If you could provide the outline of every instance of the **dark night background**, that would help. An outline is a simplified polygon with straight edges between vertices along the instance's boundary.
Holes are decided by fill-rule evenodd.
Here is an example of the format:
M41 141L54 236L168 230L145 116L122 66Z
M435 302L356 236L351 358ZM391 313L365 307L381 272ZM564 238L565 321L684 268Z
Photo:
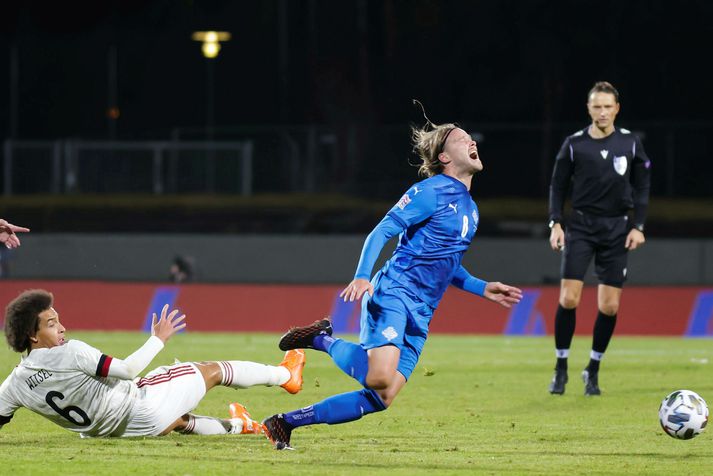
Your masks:
M457 121L483 137L480 146L486 169L475 193L483 198L506 196L546 199L553 158L563 138L589 122L585 107L586 93L596 80L609 80L620 90L622 109L616 124L639 132L654 163L653 196L710 199L713 174L710 145L713 123L709 117L713 100L709 67L713 30L713 1L487 1L383 0L329 1L323 0L181 1L19 2L3 6L0 65L10 65L15 50L19 77L17 94L11 100L10 67L0 69L0 136L19 140L98 139L138 140L169 139L176 129L189 138L205 139L209 69L190 33L197 30L224 30L233 34L213 63L215 108L213 116L216 140L243 138L251 130L262 137L281 131L315 125L339 132L351 128L358 143L351 159L338 147L315 191L394 199L417 177L409 166L408 125L423 121L410 99L420 98L433 122ZM256 146L256 192L286 192L288 179L279 150ZM118 120L107 117L109 107L119 108ZM116 67L115 82L110 81L112 64ZM18 113L12 122L13 99Z

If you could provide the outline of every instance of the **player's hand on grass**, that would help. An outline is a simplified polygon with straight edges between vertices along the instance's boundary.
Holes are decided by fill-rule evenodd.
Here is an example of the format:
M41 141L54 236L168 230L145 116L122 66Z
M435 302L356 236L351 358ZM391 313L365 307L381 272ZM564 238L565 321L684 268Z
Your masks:
M183 314L177 317L179 311L175 309L168 313L169 305L165 304L162 309L160 318L157 319L156 313L153 313L152 320L152 335L157 337L166 343L171 336L187 326L184 321L186 316Z
M344 302L350 301L351 302L361 299L365 292L368 292L372 296L374 291L372 284L368 280L361 278L356 278L340 293L339 297L343 298Z
M552 250L556 251L560 251L564 248L565 242L565 235L564 231L559 223L555 223L552 227L549 240Z
M632 229L627 235L625 243L625 247L629 250L634 250L644 244L645 240L644 234L640 231L636 229Z
M0 243L4 243L5 246L9 249L17 248L21 244L19 239L15 233L22 232L29 232L30 229L23 227L18 226L8 223L5 219L0 219Z
M522 291L518 288L506 285L500 282L488 282L485 288L484 297L505 307L510 308L515 304L519 303L522 298Z

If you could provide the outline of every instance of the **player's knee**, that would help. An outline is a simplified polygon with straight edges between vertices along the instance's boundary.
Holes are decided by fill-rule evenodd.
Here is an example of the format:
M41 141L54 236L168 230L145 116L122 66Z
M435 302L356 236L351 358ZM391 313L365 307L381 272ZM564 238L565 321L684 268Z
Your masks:
M560 297L560 305L566 309L572 309L576 308L579 304L581 295L575 292L563 292Z
M560 291L559 303L563 308L568 309L574 309L579 305L581 297L581 288L575 286L563 285Z
M367 387L378 391L384 391L392 386L397 374L395 370L391 369L370 369L365 380Z
M183 432L186 428L189 420L188 413L180 417L176 420L159 434L159 436L163 436L167 435L172 432Z
M599 307L599 311L603 314L609 316L614 316L618 313L619 303L614 301L610 301L601 303Z
M194 364L202 374L206 386L206 390L209 390L216 386L221 384L223 377L222 369L218 363L213 361L202 361L200 362L194 362Z
M379 390L371 389L379 398L379 401L383 404L383 408L380 410L386 410L391 404L396 397L397 393L390 390L389 388Z
M370 388L379 392L386 390L390 386L391 382L391 378L385 373L369 373L366 378L366 385Z
M384 409L389 407L396 397L399 392L399 388L394 385L394 376L390 377L380 376L382 377L374 377L371 379L367 378L366 382L368 388L379 396L385 407Z

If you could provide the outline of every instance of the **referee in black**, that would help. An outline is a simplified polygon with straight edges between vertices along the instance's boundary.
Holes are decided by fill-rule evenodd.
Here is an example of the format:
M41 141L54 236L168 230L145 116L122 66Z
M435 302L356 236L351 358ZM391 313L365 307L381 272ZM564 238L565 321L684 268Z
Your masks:
M553 250L562 251L560 296L555 318L555 343L557 359L555 373L549 388L550 394L563 395L568 380L567 365L569 351L576 324L576 310L581 298L584 276L593 257L598 280L598 312L594 327L590 360L582 375L585 385L584 393L589 396L600 395L598 376L600 364L614 331L623 287L627 274L627 253L645 243L644 227L649 197L651 164L639 139L627 129L615 127L614 122L620 108L618 92L609 82L597 82L589 92L587 106L592 121L590 125L566 138L556 158L550 189L549 208L550 245ZM570 187L573 210L567 223L563 227L563 205ZM628 213L632 208L633 212L631 220Z

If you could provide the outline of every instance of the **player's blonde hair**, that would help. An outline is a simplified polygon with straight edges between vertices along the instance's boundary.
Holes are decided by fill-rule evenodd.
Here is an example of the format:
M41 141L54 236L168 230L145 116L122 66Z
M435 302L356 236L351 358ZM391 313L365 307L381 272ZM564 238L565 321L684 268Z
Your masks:
M414 103L419 105L427 122L423 127L419 128L411 126L412 136L413 150L421 160L422 164L415 164L419 169L419 175L426 177L430 177L442 173L444 165L438 157L443 151L445 143L450 133L459 126L451 123L441 124L435 124L429 120L425 113L423 106L419 101L414 99Z

